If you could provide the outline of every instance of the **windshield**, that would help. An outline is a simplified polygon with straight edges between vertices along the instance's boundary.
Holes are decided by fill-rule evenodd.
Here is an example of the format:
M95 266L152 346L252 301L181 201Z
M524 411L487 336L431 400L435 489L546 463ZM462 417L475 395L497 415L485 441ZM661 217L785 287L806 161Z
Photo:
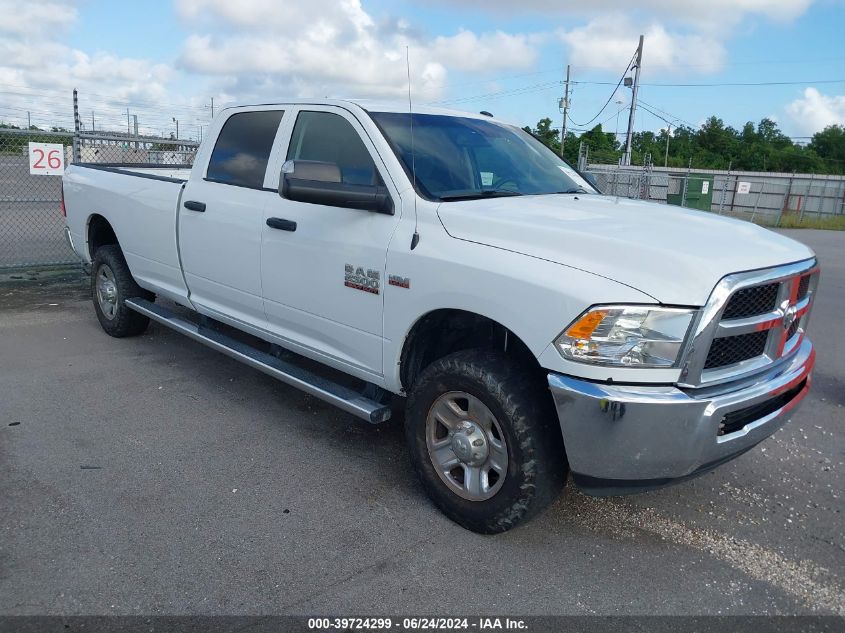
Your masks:
M596 193L595 189L564 161L531 135L516 127L473 118L444 115L413 114L413 160L411 149L410 113L370 112L371 116L381 129L409 175L415 167L415 178L419 192L428 199L445 201L516 195L538 195L560 193Z

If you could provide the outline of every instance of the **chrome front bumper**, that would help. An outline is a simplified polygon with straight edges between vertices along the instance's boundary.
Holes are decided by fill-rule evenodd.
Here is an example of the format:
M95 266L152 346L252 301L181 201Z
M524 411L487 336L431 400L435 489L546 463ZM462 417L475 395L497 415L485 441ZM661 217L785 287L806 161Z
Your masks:
M555 373L548 374L548 381L555 403L571 470L578 486L593 494L621 494L656 488L700 474L745 452L770 435L786 422L787 415L807 394L816 353L809 339L804 339L798 350L790 359L766 372L736 383L703 389L682 389L671 386L632 386L590 382ZM734 412L734 419L749 419L739 430L719 435L726 414Z

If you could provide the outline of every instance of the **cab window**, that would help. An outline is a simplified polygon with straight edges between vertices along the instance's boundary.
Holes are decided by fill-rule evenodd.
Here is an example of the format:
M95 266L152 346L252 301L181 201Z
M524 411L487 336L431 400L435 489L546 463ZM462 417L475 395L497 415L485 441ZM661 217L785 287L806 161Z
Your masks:
M219 135L211 156L205 178L211 181L252 188L262 189L269 157L282 116L284 111L252 111L233 114L225 123Z
M369 152L357 132L347 120L339 115L326 112L304 111L298 114L287 155L287 160L308 160L334 163L339 166L343 183L359 185L377 185L382 183Z

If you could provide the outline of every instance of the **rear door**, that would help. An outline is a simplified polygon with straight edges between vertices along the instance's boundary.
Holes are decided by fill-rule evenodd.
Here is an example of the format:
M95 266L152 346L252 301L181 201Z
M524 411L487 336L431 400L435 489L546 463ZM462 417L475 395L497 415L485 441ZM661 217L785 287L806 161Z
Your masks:
M264 209L265 219L261 257L262 281L268 326L275 335L304 344L323 360L364 377L382 375L383 318L386 252L401 213L400 199L372 142L359 121L347 110L337 107L308 105L288 114L285 137L290 136L284 156L287 160L323 161L338 164L343 182L354 184L385 184L396 205L395 215L293 201L274 195ZM281 230L267 225L266 220L274 219L295 223L295 230ZM273 173L272 185L278 186L279 174Z
M183 268L192 303L205 310L262 328L266 325L261 288L260 255L264 207L276 194L264 186L268 162L283 115L281 108L233 112L223 124L203 177L193 177L187 182L179 212L179 240Z

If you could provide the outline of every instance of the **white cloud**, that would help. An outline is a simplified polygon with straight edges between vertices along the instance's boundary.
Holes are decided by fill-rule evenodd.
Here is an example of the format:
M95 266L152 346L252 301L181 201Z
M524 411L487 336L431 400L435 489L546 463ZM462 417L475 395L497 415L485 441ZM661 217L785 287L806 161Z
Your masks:
M718 70L724 63L727 54L721 40L704 34L688 33L671 34L662 25L655 23L646 26L638 27L625 17L609 16L591 21L587 25L558 33L559 37L570 49L570 59L574 66L598 68L618 73L631 58L636 47L639 32L645 35L643 68L649 71L669 71L690 66L701 72L712 72Z
M845 95L835 96L825 95L815 88L805 88L803 97L795 100L787 105L785 109L795 129L803 135L812 135L830 125L845 125Z
M293 93L298 96L325 95L367 97L402 97L407 89L405 47L410 49L412 78L415 89L429 98L438 97L450 69L476 72L530 67L537 58L538 37L499 31L479 34L463 29L450 36L424 37L403 20L390 20L379 22L363 9L359 0L313 0L307 4L293 4L280 11L278 3L271 0L247 0L236 5L226 0L179 0L177 5L181 15L188 20L198 20L206 32L190 36L186 41L178 64L189 71L219 76L243 88L249 85L277 90L274 96Z
M426 52L433 58L450 68L467 71L481 71L493 69L528 67L534 63L537 53L534 46L539 40L538 36L512 35L499 31L477 35L471 31L461 30L455 35L447 37L439 36L426 47Z
M580 25L557 30L558 36L570 49L569 61L578 66L586 66L617 72L630 58L636 46L639 33L645 35L644 69L663 71L715 72L723 67L727 55L725 44L737 26L752 16L782 22L793 20L805 13L814 0L641 0L636 3L624 0L519 0L428 0L435 3L459 5L522 15L531 12L543 15L544 19L579 21Z
M179 101L170 92L170 86L175 74L170 66L143 59L122 57L103 51L86 52L64 44L62 40L79 18L74 0L54 0L47 2L16 2L0 0L0 82L4 89L0 112L0 120L18 124L25 123L29 111L34 125L73 127L72 90L78 87L83 118L86 128L93 108L101 124L108 124L114 129L125 129L125 108L135 100L154 106L157 100ZM172 118L161 113L154 129L158 133L162 123ZM154 123L152 114L142 118L142 130Z
M73 23L78 15L75 6L64 2L46 2L42 1L16 2L12 0L0 0L0 32L17 36L27 36L66 27Z

